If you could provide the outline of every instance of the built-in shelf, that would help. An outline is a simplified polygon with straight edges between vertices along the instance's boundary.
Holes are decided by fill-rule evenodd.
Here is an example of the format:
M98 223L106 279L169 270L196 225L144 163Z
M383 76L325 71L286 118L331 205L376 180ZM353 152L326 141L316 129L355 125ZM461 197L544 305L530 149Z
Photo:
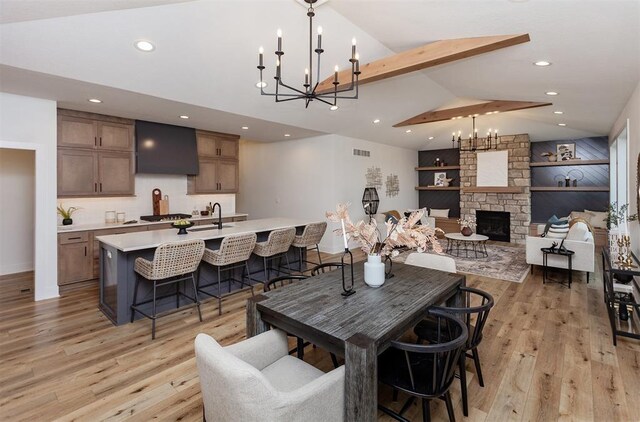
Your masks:
M507 187L499 186L482 186L480 187L463 187L462 190L463 193L523 193L525 188L516 186L505 186Z
M609 159L597 159L595 160L570 160L555 162L530 162L530 167L544 167L561 166L584 165L609 165Z
M435 166L419 167L415 167L416 172L417 171L429 171L450 170L459 170L461 166L457 165L453 165L449 166Z
M416 189L414 190L436 191L459 191L461 187L457 186L442 187L430 186L418 186L414 188Z
M610 187L596 187L592 186L572 187L566 187L532 187L529 189L533 192L537 191L550 192L560 192L560 191L564 192L568 191L581 192L608 192Z

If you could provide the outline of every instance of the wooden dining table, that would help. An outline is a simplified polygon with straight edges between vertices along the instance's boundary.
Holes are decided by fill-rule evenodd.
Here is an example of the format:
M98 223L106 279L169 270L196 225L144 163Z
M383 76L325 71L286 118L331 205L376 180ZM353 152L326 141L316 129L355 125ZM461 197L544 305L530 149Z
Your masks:
M278 328L345 358L345 421L377 421L377 356L387 348L392 340L397 339L423 319L429 306L445 302L454 306L463 301L458 288L465 285L465 277L461 275L397 263L393 265L394 277L387 280L381 287L371 288L363 282L364 265L357 262L354 266L355 294L346 297L342 295L342 273L340 269L315 276L250 298L247 304L247 337L255 336L273 327Z

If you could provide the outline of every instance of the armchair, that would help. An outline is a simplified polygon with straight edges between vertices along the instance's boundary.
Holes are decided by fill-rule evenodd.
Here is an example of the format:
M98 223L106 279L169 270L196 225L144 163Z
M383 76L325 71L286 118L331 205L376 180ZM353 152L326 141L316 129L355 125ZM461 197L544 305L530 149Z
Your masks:
M273 421L342 421L344 405L344 382L345 370L344 365L326 374L299 359L293 357L288 354L288 344L286 334L279 330L271 330L228 347L222 347L211 337L205 334L199 334L195 341L195 351L203 398L205 419L209 421L245 421L250 420Z

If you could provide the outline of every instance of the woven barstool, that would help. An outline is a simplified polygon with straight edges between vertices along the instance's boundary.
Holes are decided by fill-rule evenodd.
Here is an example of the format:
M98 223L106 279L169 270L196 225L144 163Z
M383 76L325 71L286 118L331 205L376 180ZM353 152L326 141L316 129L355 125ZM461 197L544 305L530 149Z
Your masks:
M245 271L249 277L248 261L256 243L257 235L253 233L226 236L222 241L218 250L205 249L202 261L212 266L217 269L217 282L201 285L198 279L198 291L207 295L218 299L219 316L222 314L221 308L223 296L221 292L222 272L232 272L238 268L243 268L241 279L237 280L233 277L233 273L225 280L228 284L228 293L231 293L231 282L234 281L241 283L241 290L244 286ZM202 289L217 284L217 295L208 292ZM253 286L250 285L252 294L253 296Z
M257 280L264 284L268 282L270 278L272 267L272 265L268 265L268 262L272 264L275 259L279 260L277 271L280 275L280 261L283 256L286 260L288 271L291 273L290 265L287 253L295 237L296 231L294 227L279 229L271 231L266 241L262 242L257 242L254 248L253 253L258 256L263 258L264 270L264 281Z
M298 248L299 252L299 271L302 272L302 262L309 263L316 265L322 263L318 245L326 230L327 226L327 222L317 222L306 225L302 234L296 235L292 244L293 247ZM306 260L303 259L303 252L305 252L316 250L318 255L319 262L317 263Z
M176 295L176 308L180 308L180 295L193 301L197 308L200 322L202 318L197 291L195 273L204 254L205 244L203 240L191 240L183 242L173 242L160 245L155 251L153 262L140 257L136 258L134 265L136 276L133 301L131 307L131 323L134 319L135 311L152 320L152 339L155 339L155 331L157 314L156 309L157 300ZM139 283L141 278L153 283L152 299L141 302L137 302ZM173 284L177 287L175 293L157 297L157 287ZM180 291L180 282L187 280L191 279L193 291L193 298ZM140 309L140 305L153 302L151 315Z

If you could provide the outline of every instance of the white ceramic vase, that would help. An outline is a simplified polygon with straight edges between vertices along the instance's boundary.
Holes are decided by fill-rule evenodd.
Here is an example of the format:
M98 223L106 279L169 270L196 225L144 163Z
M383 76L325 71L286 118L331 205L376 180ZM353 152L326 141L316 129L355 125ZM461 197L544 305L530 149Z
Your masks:
M364 280L366 284L372 287L379 287L383 285L385 281L385 266L381 259L381 255L374 255L370 254L367 261L364 265Z

